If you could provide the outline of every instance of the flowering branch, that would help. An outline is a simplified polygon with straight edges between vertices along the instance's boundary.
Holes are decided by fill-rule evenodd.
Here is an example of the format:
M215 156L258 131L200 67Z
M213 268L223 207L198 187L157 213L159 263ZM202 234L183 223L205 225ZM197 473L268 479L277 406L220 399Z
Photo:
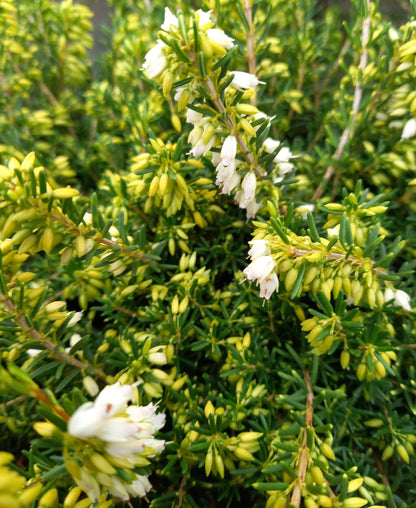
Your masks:
M337 165L343 154L344 150L354 131L356 121L363 93L362 82L359 77L355 89L351 115L349 123L342 133L340 140L334 155L334 164L328 167L324 175L324 179L318 187L312 197L312 201L319 199L323 194L326 183L330 180L338 169ZM361 75L363 74L367 64L368 55L367 46L370 34L370 26L371 18L369 13L368 16L364 19L362 29L362 52L359 65L361 71ZM366 0L368 13L370 9L370 1Z
M247 46L247 58L248 62L249 72L254 75L256 74L256 60L254 46L254 31L253 18L252 5L250 0L244 0L245 14L249 28L246 32ZM257 101L257 89L255 89L254 95L252 99L252 104L255 105Z
M90 368L90 365L76 359L65 353L56 350L57 346L44 337L40 332L29 325L24 315L18 313L12 301L0 291L0 299L5 307L13 314L16 315L16 321L24 331L30 335L34 339L42 344L48 350L49 350L54 357L59 360L82 370ZM99 369L94 369L94 375L103 379L106 377L103 371Z
M224 120L224 121L231 133L235 136L236 140L242 151L242 153L246 160L249 165L252 166L255 173L257 177L261 177L264 173L261 167L257 165L255 160L250 150L247 146L237 128L234 121L228 113ZM227 112L227 111L223 103L219 97L212 81L209 77L206 77L204 81L205 87L211 98L211 99L219 113L223 113Z
M306 406L305 421L306 427L304 430L303 441L300 450L300 457L298 471L298 479L294 487L291 500L291 504L297 508L299 508L302 497L302 486L305 482L306 473L308 465L307 429L307 427L313 427L313 407L314 395L309 373L308 369L304 369L303 372L304 379L307 387L308 392L306 398Z

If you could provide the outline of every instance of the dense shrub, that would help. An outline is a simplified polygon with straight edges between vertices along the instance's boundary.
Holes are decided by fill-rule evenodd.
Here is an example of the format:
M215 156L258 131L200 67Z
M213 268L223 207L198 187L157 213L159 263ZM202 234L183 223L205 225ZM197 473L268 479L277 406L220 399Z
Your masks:
M416 98L415 80L416 28L414 1L406 24L397 28L377 12L377 5L366 0L353 0L349 20L343 23L339 10L311 0L210 0L167 4L137 0L112 0L112 27L107 29L108 50L91 64L91 13L86 6L42 0L1 0L0 5L0 336L1 359L0 507L107 507L130 500L131 506L172 507L307 507L416 506L414 443L416 439L414 299Z

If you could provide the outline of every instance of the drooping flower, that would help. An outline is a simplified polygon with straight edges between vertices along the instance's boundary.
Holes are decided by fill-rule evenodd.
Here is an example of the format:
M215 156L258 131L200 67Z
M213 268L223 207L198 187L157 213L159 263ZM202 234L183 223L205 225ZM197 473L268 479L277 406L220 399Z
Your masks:
M258 203L255 198L247 203L246 209L246 213L247 219L250 219L255 218L258 211L262 203Z
M274 152L280 145L280 141L279 140L275 140L271 138L268 138L264 141L263 146L266 152L270 154Z
M248 252L248 256L253 260L261 256L266 256L270 255L270 251L269 242L266 240L260 239L256 239L258 240L253 240L249 242L251 246L250 250Z
M242 208L247 208L249 202L253 201L255 197L255 194L257 183L256 177L254 173L250 171L245 176L242 182L242 193L238 196L239 206Z
M221 156L223 166L228 166L231 162L235 160L237 148L237 142L235 136L231 135L225 139L221 151Z
M269 276L260 283L260 297L267 299L270 299L271 296L274 291L278 291L279 285L279 281L276 273L271 273Z
M279 280L277 275L274 270L276 265L271 255L270 246L268 241L263 239L256 239L249 242L251 247L248 254L252 262L245 268L243 272L249 280L257 281L257 285L260 285L260 297L262 298L269 299L273 292L278 291L279 285Z
M256 87L260 82L258 78L253 74L241 71L232 71L233 79L230 86L231 86L239 90L244 90Z
M143 64L142 68L146 73L149 79L153 79L160 75L167 66L167 60L164 54L163 49L167 46L162 40L158 40L155 46L150 49L145 56L145 60Z
M283 147L276 155L273 160L278 166L280 175L283 176L294 168L294 164L288 161L294 156L291 152L288 147Z
M255 258L243 271L249 281L257 280L260 282L267 278L271 273L275 267L275 263L272 257L268 255L265 255Z
M393 299L393 304L401 307L405 310L409 311L413 310L410 304L410 295L402 290L398 290L387 288L384 293L385 303Z
M214 42L219 45L225 49L230 49L234 46L233 39L225 34L222 29L210 28L212 29L208 29L206 33L207 37L210 41Z

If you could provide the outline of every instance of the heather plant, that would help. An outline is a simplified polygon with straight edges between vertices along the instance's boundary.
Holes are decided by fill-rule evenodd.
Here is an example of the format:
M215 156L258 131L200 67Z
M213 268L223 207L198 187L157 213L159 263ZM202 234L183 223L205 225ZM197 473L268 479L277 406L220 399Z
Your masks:
M310 0L163 2L144 0L109 0L113 25L106 28L107 51L92 61L91 11L84 5L46 0L0 1L0 388L0 508L148 506L155 508L256 507L273 508L400 508L416 506L415 341L414 287L416 159L416 2L403 5L407 19L394 24L379 12L377 1L353 0L346 21L337 7Z

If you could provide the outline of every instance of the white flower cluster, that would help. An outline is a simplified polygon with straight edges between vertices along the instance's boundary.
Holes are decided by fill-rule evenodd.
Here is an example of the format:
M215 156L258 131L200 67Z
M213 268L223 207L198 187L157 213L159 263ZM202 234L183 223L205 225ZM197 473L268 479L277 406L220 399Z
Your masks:
M158 77L168 66L168 61L165 54L165 49L167 46L162 40L158 39L156 46L149 50L145 57L145 61L142 68L150 79ZM219 46L225 49L231 49L233 46L233 39L229 37L220 29L212 28L213 24L211 18L211 11L206 12L199 9L196 13L199 28L204 30L205 35L210 42ZM177 30L179 26L178 18L172 13L168 7L165 7L165 17L161 29L166 32L171 32Z
M88 445L98 453L92 453L90 460L79 468L67 464L68 469L81 489L85 491L93 503L99 498L103 486L114 498L126 501L131 497L144 496L152 488L147 476L132 472L134 468L148 463L146 458L161 452L164 448L166 442L153 438L154 434L164 425L165 415L161 413L157 414L155 404L145 406L127 405L133 399L133 386L116 383L104 388L93 402L88 402L79 407L72 416L68 423L68 434L82 441L82 446L86 445L86 441L91 440ZM131 482L127 482L119 477L115 467L122 467L130 473Z
M244 168L243 160L238 158L238 142L236 133L227 131L220 126L216 117L206 116L188 107L186 118L187 122L194 126L187 139L193 145L190 154L196 158L211 153L213 163L216 168L216 183L224 195L234 193L235 200L241 208L245 209L248 218L254 218L260 206L256 199L257 177L251 168ZM214 24L211 18L211 11L197 10L196 16L201 36L210 44L214 53L220 54L234 46L233 39L229 37L220 29L212 28ZM163 81L165 74L170 72L166 56L170 50L163 41L158 40L156 45L146 55L143 69L149 78L159 77ZM228 73L231 79L229 89L232 96L237 90L244 92L255 89L261 83L255 75L240 71L232 71ZM179 104L181 108L193 102L197 94L196 81L192 80L185 85L177 88L174 98ZM274 157L274 163L278 166L279 176L274 183L278 183L286 173L293 169L293 164L289 161L293 156L288 148L281 148ZM160 26L167 34L172 35L178 34L179 26L178 18L166 7L164 23ZM239 113L246 126L254 135L258 127L252 125L251 121L262 118L266 121L271 121L265 114L258 112ZM264 142L263 150L268 153L276 152L280 142L269 138Z
M274 272L275 268L275 262L271 256L270 248L268 242L265 240L253 240L250 242L251 248L248 253L251 259L251 263L244 269L243 273L246 275L247 279L252 281L256 280L260 287L260 297L267 299L272 295L274 291L278 291L279 287L279 281L276 273Z
M411 311L412 309L410 302L410 298L409 294L402 290L398 290L387 288L384 294L385 302L393 301L392 304L401 307L407 311Z

